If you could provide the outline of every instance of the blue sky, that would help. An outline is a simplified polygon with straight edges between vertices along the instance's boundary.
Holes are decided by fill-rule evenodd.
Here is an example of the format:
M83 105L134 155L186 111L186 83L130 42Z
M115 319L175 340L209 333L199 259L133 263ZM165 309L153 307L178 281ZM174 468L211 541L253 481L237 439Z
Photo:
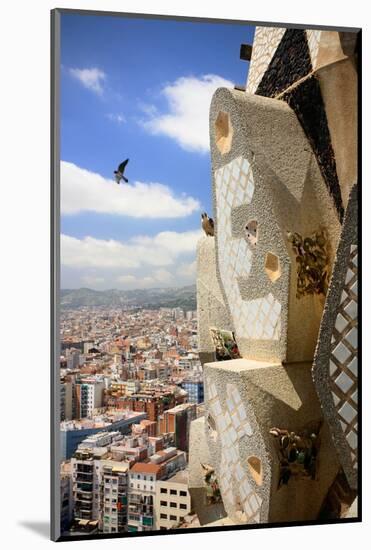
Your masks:
M253 42L254 27L246 25L139 19L131 19L63 13L61 25L61 270L63 288L140 288L189 284L195 281L195 247L200 234L200 212L205 210L211 213L211 170L208 146L208 109L212 93L217 87L245 84L249 64L239 59L240 44ZM126 173L130 184L118 186L111 177L119 162L127 157L131 158Z

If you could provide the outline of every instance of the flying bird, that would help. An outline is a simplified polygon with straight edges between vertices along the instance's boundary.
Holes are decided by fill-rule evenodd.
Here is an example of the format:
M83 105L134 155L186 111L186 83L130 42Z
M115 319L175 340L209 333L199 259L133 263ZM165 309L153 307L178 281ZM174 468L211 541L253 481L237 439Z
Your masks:
M127 163L128 165L129 159L127 159L121 163L118 167L118 169L114 171L116 183L119 185L122 178L126 183L128 183L128 179L124 176L124 173Z
M207 236L214 236L214 222L212 218L209 218L206 212L205 212L201 214L202 223L201 224L204 231Z

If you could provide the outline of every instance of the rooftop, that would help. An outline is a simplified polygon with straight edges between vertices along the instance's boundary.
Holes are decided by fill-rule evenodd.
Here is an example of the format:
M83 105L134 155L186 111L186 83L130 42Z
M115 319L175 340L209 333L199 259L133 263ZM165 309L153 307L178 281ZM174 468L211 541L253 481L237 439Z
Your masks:
M120 462L110 459L103 461L103 468L112 471L112 473L116 473L120 472L123 473L127 472L129 468L129 464L126 462Z
M156 474L161 470L161 466L148 462L149 463L139 462L135 464L134 464L132 468L130 469L130 473L151 473Z
M189 475L188 470L180 470L173 476L166 480L167 482L171 483L175 483L184 484L188 486Z
M197 406L193 403L182 403L164 412L166 413L171 413L175 414L179 412L181 412L188 409L189 408Z
M62 421L60 425L61 431L82 430L87 429L104 428L109 426L116 422L138 418L142 418L147 414L142 412L136 412L128 410L118 412L101 414L102 415L97 415L90 419L88 418L84 418L80 420L76 420Z

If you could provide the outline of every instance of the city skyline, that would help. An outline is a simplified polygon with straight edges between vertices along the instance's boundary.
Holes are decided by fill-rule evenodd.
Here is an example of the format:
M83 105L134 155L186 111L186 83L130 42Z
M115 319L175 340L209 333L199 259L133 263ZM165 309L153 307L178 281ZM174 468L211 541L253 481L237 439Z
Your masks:
M85 287L100 290L116 288L122 290L162 287L184 286L195 282L195 248L201 234L200 213L205 210L211 214L208 130L208 107L213 92L217 87L244 83L246 79L246 63L239 60L239 47L242 42L252 42L254 28L244 24L199 23L182 21L131 19L63 14L61 28L61 287L75 289ZM113 171L124 158L130 158L126 173L130 183L118 186L113 179Z
M75 309L66 309L61 312L60 397L60 468L61 508L60 522L62 535L69 537L79 533L99 534L144 531L194 525L198 517L192 512L187 473L190 422L202 414L204 396L201 366L197 351L197 319L195 311L172 308L126 310L116 307L86 307ZM170 499L165 504L165 491Z

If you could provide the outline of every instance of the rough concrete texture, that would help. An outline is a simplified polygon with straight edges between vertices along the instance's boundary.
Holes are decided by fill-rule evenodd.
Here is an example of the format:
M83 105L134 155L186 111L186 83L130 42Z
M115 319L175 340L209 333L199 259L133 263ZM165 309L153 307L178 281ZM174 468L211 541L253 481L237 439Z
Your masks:
M309 72L309 77L314 74L319 78L324 103L331 137L331 142L335 155L337 174L340 186L343 205L346 207L350 189L357 177L357 72L355 56L356 41L357 33L353 32L306 30L306 37L313 71ZM256 93L259 85L267 76L271 69L271 63L279 48L283 49L289 60L295 63L300 63L303 56L299 54L291 60L292 53L292 46L285 48L283 42L286 36L286 29L281 28L257 27L255 33L252 57L250 64L246 92L250 94ZM288 67L288 63L281 60L280 67ZM292 71L288 71L288 77L292 77ZM274 69L273 82L276 76L276 69ZM290 89L296 87L295 82ZM266 93L261 95L270 95Z
M320 121L315 119L319 116L318 102L306 97L302 106L307 113L306 124L301 120L307 132L312 119L314 127L310 129L312 142L319 138L315 148L318 153L324 141L324 134L328 127L331 136L321 154L328 157L318 159L325 178L335 180L329 183L330 192L333 193L332 184L339 185L339 197L334 198L341 218L343 214L343 204L346 208L350 188L355 180L357 171L357 73L355 55L357 33L330 31L266 28L261 30L258 26L255 37L246 92L283 99L289 103L297 101L290 96L301 94L296 88L305 86L318 77L325 107L325 128L318 129ZM304 31L305 44L300 37ZM314 107L311 111L311 100ZM296 110L302 111L299 106Z
M222 502L212 505L207 504L207 500L204 479L205 471L200 464L212 464L210 452L205 436L205 417L201 417L191 422L190 426L189 457L189 489L192 501L192 507L194 511L198 516L201 525L204 526L210 523L220 521L228 518Z
M198 329L198 347L201 364L215 360L215 348L210 335L210 327L215 327L225 330L232 330L232 325L228 309L225 304L224 300L216 274L215 245L215 238L205 236L200 239L197 248L197 307Z
M318 53L316 63L313 68L316 70L327 65L332 64L345 59L348 57L344 52L341 41L340 37L340 33L336 31L320 31L319 34Z
M295 113L306 135L317 160L318 165L325 182L328 192L332 198L338 214L339 220L342 222L344 214L344 208L342 200L341 190L337 174L335 157L333 151L326 113L319 82L317 76L312 74L284 93L280 99L285 100Z
M314 69L317 65L318 54L321 37L323 31L315 30L307 30L306 32L308 45L310 53L312 66Z
M246 85L246 91L249 95L255 93L276 52L287 29L275 27L256 27L254 38L253 48ZM321 37L324 31L312 30L306 30L306 34L311 60L312 67L316 69ZM332 34L338 34L336 31Z
M311 56L307 39L306 31L302 29L287 29L278 46L270 63L255 92L255 94L273 98L307 76L312 70Z
M206 434L210 451L212 465L216 468L225 508L230 518L236 523L255 523L310 520L316 519L324 499L340 467L327 426L324 422L320 432L320 449L317 461L317 472L315 480L291 478L287 486L278 488L280 466L278 453L269 431L273 426L299 433L308 426L319 425L323 420L320 405L311 378L311 363L283 365L242 359L223 362L216 362L204 365L206 413ZM261 465L254 468L249 467L249 458L250 464Z
M211 458L209 449L205 437L205 417L199 417L191 422L190 427L189 446L190 450L189 461L189 487L192 488L204 487L204 471L202 468L201 464L211 464Z
M358 210L357 185L351 191L329 289L326 300L313 367L313 377L323 410L331 431L339 458L350 487L357 489L358 426L357 422L358 400L358 351L357 328L358 324L357 309L358 296L357 283L357 232L358 228L357 215Z
M325 107L332 145L335 155L337 172L344 206L347 207L350 190L357 178L357 150L358 142L357 137L358 99L358 77L353 58L347 58L325 65L317 70L317 74Z
M309 144L295 114L285 102L263 97L248 95L242 92L220 88L214 94L210 110L210 139L212 160L217 276L232 319L238 345L243 357L276 362L291 362L312 361L324 302L324 297L311 295L296 299L296 259L286 235L287 231L299 232L305 238L321 227L328 231L330 270L338 243L340 227L334 207ZM216 132L215 123L220 112L229 113L229 123L233 128L233 137L230 151L222 155L215 141ZM277 256L281 275L273 281L265 268L267 253ZM245 226L252 220L257 221L257 243L252 245Z
M358 516L358 496L353 502L353 503L345 515L346 518L357 518Z

